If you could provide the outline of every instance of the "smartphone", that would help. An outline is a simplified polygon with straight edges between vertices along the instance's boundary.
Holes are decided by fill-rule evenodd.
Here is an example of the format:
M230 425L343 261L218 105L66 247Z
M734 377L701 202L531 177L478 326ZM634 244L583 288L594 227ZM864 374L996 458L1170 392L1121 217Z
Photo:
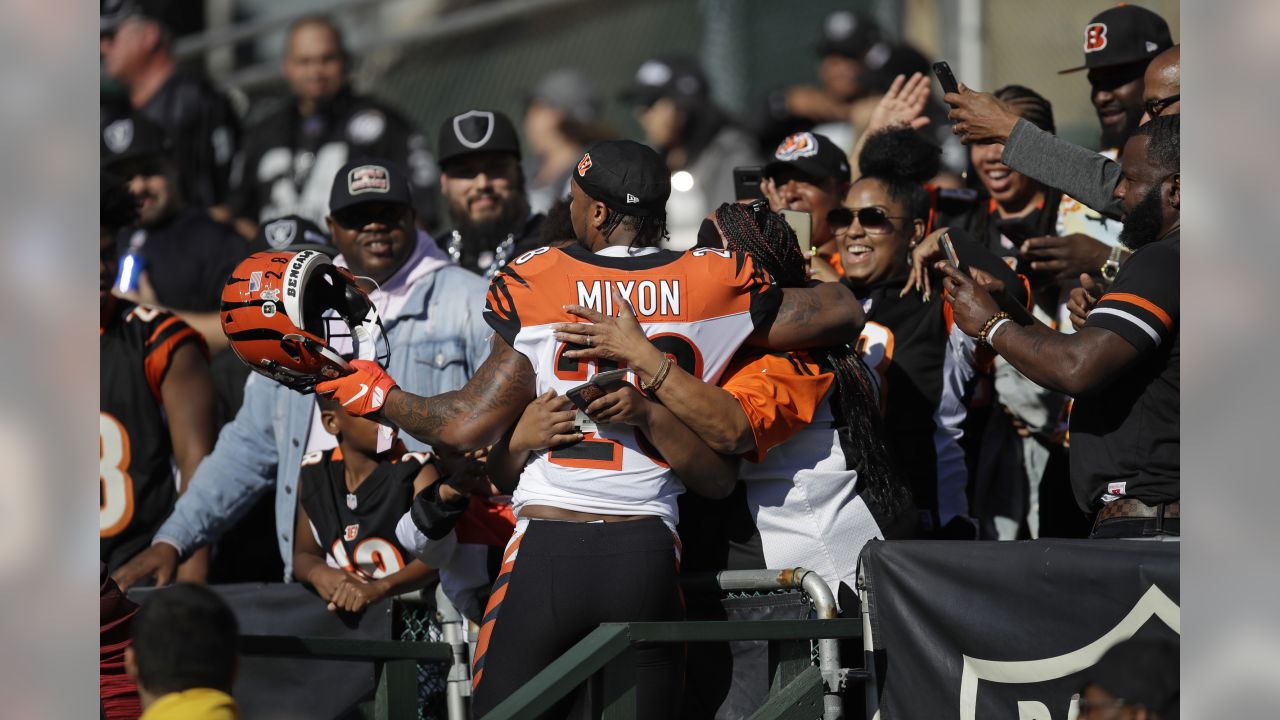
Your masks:
M592 376L588 381L569 390L565 394L578 409L584 412L590 404L606 394L606 388L613 383L625 381L631 370L625 368L598 373Z
M953 267L959 269L960 267L960 262L955 250L954 246L948 233L944 233L940 239L940 244L947 258L947 262Z
M811 247L812 222L810 213L796 210L783 209L779 212L795 233L802 253L806 258L810 255Z
M946 61L940 61L933 64L933 70L939 81L945 93L958 93L959 89L957 81L949 65Z
M746 200L763 199L763 195L760 189L760 184L763 178L763 168L759 166L744 166L733 169L735 200Z

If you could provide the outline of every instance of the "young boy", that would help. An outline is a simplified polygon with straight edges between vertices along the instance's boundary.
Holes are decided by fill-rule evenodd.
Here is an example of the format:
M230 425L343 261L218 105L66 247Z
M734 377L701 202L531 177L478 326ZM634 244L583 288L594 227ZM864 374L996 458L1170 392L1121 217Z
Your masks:
M323 427L338 438L338 448L304 455L299 480L299 498L294 555L294 577L313 586L332 610L358 611L383 598L421 588L436 576L434 571L407 551L396 539L396 524L410 507L415 494L440 480L433 456L427 453L408 453L399 441L388 452L377 454L378 423L346 414L335 401L317 395Z

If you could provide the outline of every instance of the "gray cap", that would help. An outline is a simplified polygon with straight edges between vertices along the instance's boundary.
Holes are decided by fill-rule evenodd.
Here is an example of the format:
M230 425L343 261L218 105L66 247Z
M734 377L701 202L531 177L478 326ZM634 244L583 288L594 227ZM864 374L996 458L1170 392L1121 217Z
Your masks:
M548 73L534 87L527 97L528 102L536 101L560 110L576 122L587 124L596 122L600 117L603 103L595 84L583 72L570 68L564 68Z

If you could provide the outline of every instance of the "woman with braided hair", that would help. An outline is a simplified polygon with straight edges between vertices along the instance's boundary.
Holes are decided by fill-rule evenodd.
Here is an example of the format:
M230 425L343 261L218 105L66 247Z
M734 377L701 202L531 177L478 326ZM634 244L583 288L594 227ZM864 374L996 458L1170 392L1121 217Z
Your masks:
M716 388L673 366L657 392L658 399L717 452L743 456L740 491L723 502L745 504L755 525L746 532L729 529L734 546L718 567L699 568L697 541L740 507L681 501L681 531L687 569L807 567L819 573L848 605L860 549L869 539L906 536L914 519L909 490L893 471L881 426L875 378L854 349L845 346L776 354L748 349L735 357ZM697 252L731 252L747 254L783 288L808 285L808 264L790 227L761 200L749 205L725 203L701 227ZM662 362L662 353L645 338L628 307L615 319L572 305L568 311L593 323L562 326L564 332L592 335L591 353L636 368L642 376Z

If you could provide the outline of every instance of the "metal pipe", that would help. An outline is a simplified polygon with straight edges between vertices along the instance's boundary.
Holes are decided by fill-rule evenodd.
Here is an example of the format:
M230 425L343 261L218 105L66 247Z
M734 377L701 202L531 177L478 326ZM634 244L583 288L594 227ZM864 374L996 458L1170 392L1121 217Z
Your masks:
M467 699L470 687L469 665L465 621L438 584L435 595L437 610L440 614L444 640L452 647L453 659L447 678L447 711L450 720L467 720L469 715Z
M716 574L717 584L721 590L758 590L795 589L803 591L811 600L819 619L836 619L838 614L835 596L820 575L802 567L780 570L746 570L722 571ZM823 720L841 720L844 716L843 700L844 678L840 660L839 641L833 638L818 639L820 673L824 679Z

